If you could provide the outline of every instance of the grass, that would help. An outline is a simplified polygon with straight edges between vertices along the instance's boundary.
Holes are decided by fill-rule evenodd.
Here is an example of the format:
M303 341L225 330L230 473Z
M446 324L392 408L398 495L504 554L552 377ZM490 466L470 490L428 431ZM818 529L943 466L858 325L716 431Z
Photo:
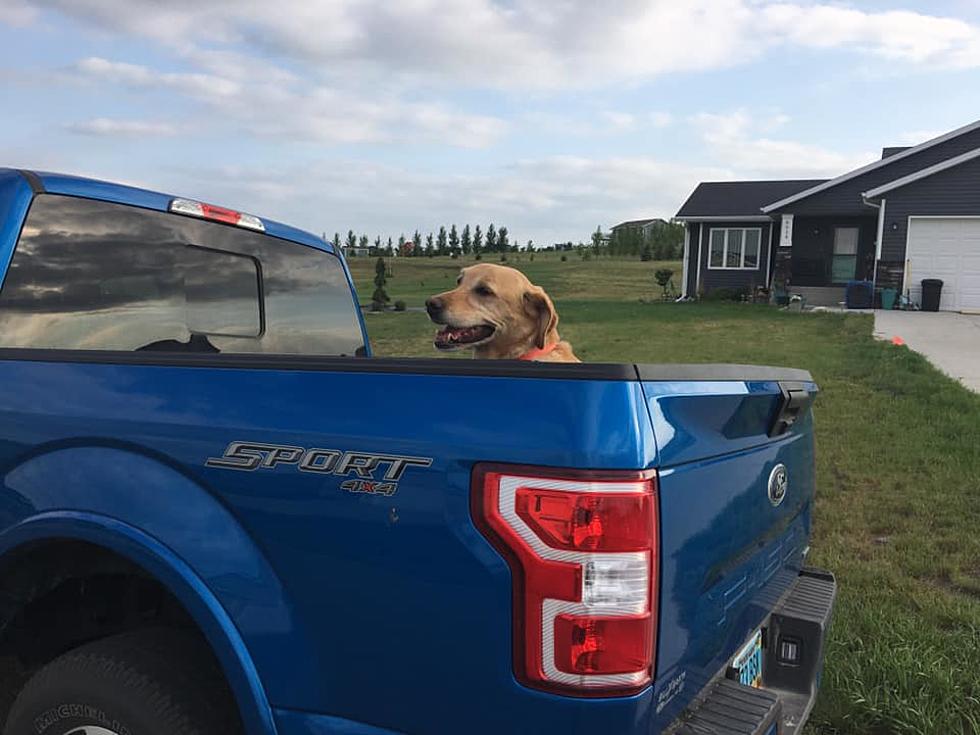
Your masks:
M512 262L553 293L561 314L561 331L584 360L631 362L747 362L809 368L823 390L815 407L818 482L812 563L836 571L841 589L829 644L821 696L808 728L809 735L980 733L980 398L937 371L917 353L873 340L871 317L839 314L790 314L762 306L726 304L682 305L639 303L655 294L651 273L662 264L611 260L562 262L537 256L534 262ZM421 312L373 314L366 320L377 354L433 356L432 327ZM459 264L454 260L396 263L390 294L418 305L424 296L450 286ZM357 269L360 290L364 292L363 275Z

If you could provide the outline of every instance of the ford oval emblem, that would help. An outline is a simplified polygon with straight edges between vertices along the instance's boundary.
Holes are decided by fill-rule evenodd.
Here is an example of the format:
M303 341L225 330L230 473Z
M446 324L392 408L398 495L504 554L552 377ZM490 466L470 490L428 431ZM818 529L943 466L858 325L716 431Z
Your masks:
M768 495L770 503L775 507L780 505L785 498L788 488L788 474L786 466L782 464L778 464L773 469L769 477L768 486Z

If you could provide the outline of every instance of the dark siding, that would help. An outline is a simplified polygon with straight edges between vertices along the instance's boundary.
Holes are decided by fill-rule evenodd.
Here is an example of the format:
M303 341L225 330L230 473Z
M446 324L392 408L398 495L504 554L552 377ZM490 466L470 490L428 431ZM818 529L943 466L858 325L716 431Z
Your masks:
M870 280L872 276L875 238L877 234L877 213L872 217L797 217L794 221L793 235L791 284L797 286L831 286L831 269L833 252L834 232L835 227L859 227L859 236L856 278Z
M948 141L879 168L824 191L790 204L777 211L805 215L858 215L867 214L871 208L863 204L861 194L880 185L890 182L947 159L980 147L980 128Z
M701 286L705 294L716 288L738 288L751 289L757 286L766 286L766 265L770 256L770 232L771 224L766 223L722 222L711 222L700 225L704 228L704 240L701 252ZM709 270L708 261L711 229L720 228L752 228L761 227L761 247L759 268L755 270Z
M906 255L908 216L919 215L980 216L980 159L975 159L883 195L886 200L885 227L882 240L882 261L904 262Z

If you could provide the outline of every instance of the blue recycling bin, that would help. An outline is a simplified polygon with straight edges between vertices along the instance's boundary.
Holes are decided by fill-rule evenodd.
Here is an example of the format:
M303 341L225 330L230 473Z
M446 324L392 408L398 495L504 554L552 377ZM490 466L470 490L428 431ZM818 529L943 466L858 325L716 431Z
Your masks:
M847 309L869 309L873 307L874 297L874 290L872 281L852 280L847 283L845 291L845 304Z

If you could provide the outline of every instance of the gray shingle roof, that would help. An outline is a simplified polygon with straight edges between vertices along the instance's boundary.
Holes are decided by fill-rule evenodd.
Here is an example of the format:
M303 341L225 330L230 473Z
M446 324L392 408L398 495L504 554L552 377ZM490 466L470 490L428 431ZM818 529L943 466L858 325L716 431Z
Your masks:
M676 217L762 216L762 207L822 183L826 179L808 180L736 181L732 182L706 182L699 184L677 213Z

